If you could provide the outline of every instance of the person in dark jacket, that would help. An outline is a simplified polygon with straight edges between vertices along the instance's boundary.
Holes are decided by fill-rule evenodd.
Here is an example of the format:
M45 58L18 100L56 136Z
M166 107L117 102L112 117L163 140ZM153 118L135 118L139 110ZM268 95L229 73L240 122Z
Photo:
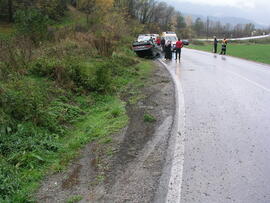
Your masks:
M218 41L215 35L214 37L214 53L218 53L217 52Z
M163 53L165 50L165 44L166 42L164 36L161 40L161 45Z
M164 51L165 49L165 59L167 60L171 60L172 58L172 52L171 47L172 49L171 44L171 43L172 42L168 41L165 46Z
M179 55L179 60L181 59L181 50L183 47L183 43L179 38L177 42L176 43L176 47L175 45L176 51L176 56L175 60L177 60Z
M222 47L220 55L226 55L227 41L227 40L225 37L224 40L222 42Z

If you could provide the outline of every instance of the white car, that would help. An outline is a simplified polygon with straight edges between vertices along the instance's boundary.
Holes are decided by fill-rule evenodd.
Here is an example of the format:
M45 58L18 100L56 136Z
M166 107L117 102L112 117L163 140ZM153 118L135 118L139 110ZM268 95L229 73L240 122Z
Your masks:
M139 35L137 39L137 42L150 41L151 37L150 35Z
M153 43L155 43L156 39L160 36L157 34L142 34L138 36L137 41L138 42L146 41L150 41L152 37Z

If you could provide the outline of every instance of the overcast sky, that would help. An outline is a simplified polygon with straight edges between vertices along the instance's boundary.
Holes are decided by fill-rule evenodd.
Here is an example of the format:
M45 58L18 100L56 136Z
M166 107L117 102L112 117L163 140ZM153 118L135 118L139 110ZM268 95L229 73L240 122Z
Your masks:
M164 1L172 5L177 3L179 9L180 6L180 12L182 9L184 13L186 9L190 11L193 8L185 8L185 4L182 2L187 2L192 3L197 6L201 5L206 6L206 5L219 8L217 13L212 13L213 11L211 8L211 13L199 13L201 12L197 9L199 8L193 10L197 12L193 14L212 15L226 16L237 17L241 17L253 20L259 23L266 25L270 25L270 0L168 0ZM224 10L220 9L224 6ZM190 4L187 5L190 7ZM181 10L181 6L182 4L182 8Z

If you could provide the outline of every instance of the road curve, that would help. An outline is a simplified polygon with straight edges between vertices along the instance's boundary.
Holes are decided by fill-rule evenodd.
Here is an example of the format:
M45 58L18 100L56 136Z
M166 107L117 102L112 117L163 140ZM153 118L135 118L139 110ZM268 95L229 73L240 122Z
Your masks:
M179 167L172 167L172 179L178 178L182 180L171 181L166 202L197 203L228 203L232 202L243 203L270 203L270 85L270 66L231 57L218 55L189 49L183 49L181 63L174 61L164 62L176 81L177 85L181 85L179 96L183 97L184 102L179 113L184 115L184 124L179 124L184 128L180 134L184 134L184 143L180 143L179 156L175 156L174 164ZM178 172L175 168L179 168Z

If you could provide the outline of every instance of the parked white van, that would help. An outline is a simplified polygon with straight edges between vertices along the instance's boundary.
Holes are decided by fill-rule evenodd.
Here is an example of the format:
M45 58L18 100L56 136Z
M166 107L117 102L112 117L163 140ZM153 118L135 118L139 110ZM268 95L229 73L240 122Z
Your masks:
M169 41L173 42L172 43L172 47L174 50L177 40L178 42L178 38L175 32L169 31L165 31L167 32L163 32L161 36L162 37L164 38L166 43Z

